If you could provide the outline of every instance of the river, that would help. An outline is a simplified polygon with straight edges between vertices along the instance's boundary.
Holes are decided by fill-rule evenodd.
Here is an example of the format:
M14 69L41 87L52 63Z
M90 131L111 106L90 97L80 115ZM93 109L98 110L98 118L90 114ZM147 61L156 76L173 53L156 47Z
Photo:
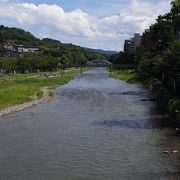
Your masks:
M180 138L174 134L174 129L166 127L161 121L156 106L154 102L149 101L150 93L140 86L129 84L123 81L113 79L108 77L108 72L104 69L94 69L83 73L83 75L76 75L70 83L60 88L56 88L57 98L49 102L43 103L35 107L13 114L0 118L0 180L77 180L106 180L116 180L167 179L180 179L180 153L175 153L164 154L163 151L167 151L180 150Z

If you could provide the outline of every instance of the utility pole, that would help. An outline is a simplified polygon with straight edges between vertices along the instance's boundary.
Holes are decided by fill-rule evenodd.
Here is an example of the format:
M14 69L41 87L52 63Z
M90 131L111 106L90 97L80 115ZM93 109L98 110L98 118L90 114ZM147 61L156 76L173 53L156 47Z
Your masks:
M80 68L81 74L81 76L83 72L82 69L82 64Z
M110 76L112 73L112 67L110 65Z

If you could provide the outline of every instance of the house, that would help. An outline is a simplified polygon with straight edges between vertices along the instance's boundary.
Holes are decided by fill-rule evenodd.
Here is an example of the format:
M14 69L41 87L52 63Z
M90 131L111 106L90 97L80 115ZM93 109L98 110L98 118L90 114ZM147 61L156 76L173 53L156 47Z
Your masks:
M28 48L28 52L34 53L35 52L39 51L39 48L31 47L32 48Z
M17 48L17 52L24 53L28 52L33 53L39 51L39 48L33 47L25 47L22 45L18 45Z
M33 47L24 47L24 45L13 45L7 44L3 46L5 47L4 48L8 51L12 51L20 53L24 53L29 52L31 53L39 51L39 48Z
M10 44L5 44L4 47L6 50L15 51L16 50L14 46Z
M11 57L22 58L23 56L23 54L22 53L10 50L6 50L5 52L1 53L1 56L7 57Z
M15 45L16 51L17 52L21 53L26 52L28 52L27 48L26 48L22 45Z

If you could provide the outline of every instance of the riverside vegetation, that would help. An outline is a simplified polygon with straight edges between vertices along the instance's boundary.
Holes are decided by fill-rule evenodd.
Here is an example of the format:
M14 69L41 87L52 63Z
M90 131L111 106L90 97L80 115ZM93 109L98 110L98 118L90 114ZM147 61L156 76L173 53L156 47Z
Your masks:
M113 70L111 75L110 76L110 77L121 80L127 81L129 83L133 83L140 84L141 82L140 78L137 73L133 70Z
M129 52L121 52L117 55L114 55L110 58L112 63L119 64L132 63L137 65L138 75L135 75L136 76L140 77L141 81L153 92L153 95L157 102L161 110L162 110L169 115L170 122L180 127L180 0L172 0L171 3L171 10L167 13L158 17L155 23L151 25L149 34L151 41L155 46L152 48L145 48L142 43L140 48L136 50L136 54ZM123 71L115 71L114 77L125 79L134 78L134 75L135 74L128 74Z
M170 123L170 124L174 125L179 128L180 128L180 102L179 95L171 91L164 85L162 81L160 81L157 79L149 79L143 78L143 76L141 74L131 70L113 70L111 75L109 76L116 79L123 80L129 83L137 84L141 84L145 87L149 89L152 93L152 100L153 98L156 102L159 108L162 112L164 114L163 118L168 120Z
M72 78L74 74L75 73L79 72L79 69L73 69L71 70L64 70L53 72L30 73L28 74L10 74L0 78L0 110L2 110L8 107L24 103L30 101L31 101L36 97L40 99L43 95L43 91L41 89L44 87L52 87L62 85L68 83ZM53 92L51 91L50 90L48 96L53 96Z

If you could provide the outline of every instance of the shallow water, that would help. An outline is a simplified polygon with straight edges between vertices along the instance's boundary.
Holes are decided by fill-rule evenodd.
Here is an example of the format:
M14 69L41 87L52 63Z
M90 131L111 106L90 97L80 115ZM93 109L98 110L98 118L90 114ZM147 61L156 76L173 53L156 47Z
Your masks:
M164 154L163 151L180 150L180 141L179 137L175 136L173 129L168 128L159 120L159 116L154 103L148 100L150 96L148 91L139 86L129 84L123 81L113 79L108 77L108 72L103 69L96 69L85 72L82 76L77 74L74 79L68 84L61 88L56 89L58 97L54 100L23 111L0 118L0 179L5 180L57 180L61 179L65 180L78 179L109 179L133 179L137 180L142 179L180 179L180 154L176 153Z

